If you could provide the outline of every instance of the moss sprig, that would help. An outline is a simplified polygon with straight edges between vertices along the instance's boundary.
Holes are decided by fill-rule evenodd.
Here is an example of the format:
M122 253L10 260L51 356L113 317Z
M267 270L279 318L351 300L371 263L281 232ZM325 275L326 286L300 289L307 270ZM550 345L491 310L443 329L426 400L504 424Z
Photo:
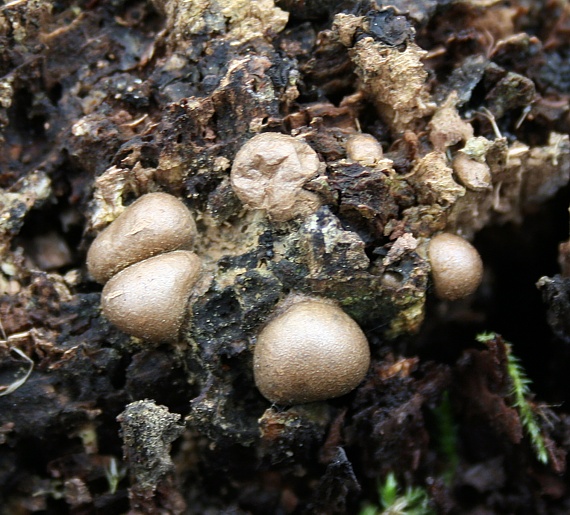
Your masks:
M518 358L512 354L512 345L506 342L504 343L507 354L507 371L512 384L512 388L510 394L514 400L512 406L517 409L522 424L525 431L529 437L537 458L542 464L548 464L548 454L543 436L534 411L528 398L532 395L530 388L532 382L528 377ZM497 338L501 337L495 333L484 333L477 336L477 341L485 344L491 340Z
M402 494L401 489L394 474L391 471L387 476L384 482L378 484L378 491L380 507L369 505L365 507L361 510L359 515L433 515L435 512L429 507L429 498L426 490L420 487L407 487Z

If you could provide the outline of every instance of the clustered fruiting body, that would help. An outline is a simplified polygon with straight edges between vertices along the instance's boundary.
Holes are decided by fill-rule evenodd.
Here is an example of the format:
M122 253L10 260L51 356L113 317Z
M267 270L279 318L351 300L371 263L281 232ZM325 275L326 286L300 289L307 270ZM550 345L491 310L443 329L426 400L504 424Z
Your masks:
M95 239L88 253L87 263L90 274L98 281L105 284L102 294L102 311L106 318L117 327L128 334L151 341L171 341L176 339L185 316L188 298L200 274L202 260L190 250L178 250L191 248L196 236L195 222L187 208L179 199L164 193L151 193L141 197L131 205Z
M446 233L441 233L430 240L428 247L428 256L431 267L434 288L437 296L443 300L456 300L470 295L477 289L481 282L483 274L483 264L479 253L469 242L457 235Z
M139 198L96 238L88 252L87 266L94 279L104 284L102 296L102 310L107 319L126 333L149 341L171 341L176 339L186 314L188 298L201 273L201 259L190 250L196 237L196 225L189 211L179 199L164 193L150 193ZM353 390L363 379L370 365L370 350L366 337L358 325L332 301L304 297L288 298L258 335L254 353L254 376L257 387L268 400L281 404L305 403L341 396ZM316 154L306 143L282 134L266 133L253 137L236 155L231 174L232 188L245 205L254 209L264 209L272 220L285 221L313 211L319 207L318 197L302 188L318 172L320 164ZM477 250L461 237L451 234L440 234L429 241L427 250L437 297L447 300L456 300L474 292L482 280L482 262ZM369 134L356 134L347 141L347 158L366 166L372 166L382 158L382 146Z
M256 386L269 401L285 404L305 403L340 396L355 388L365 375L370 363L370 352L366 338L356 323L334 304L323 300L303 300L294 302L267 324L258 336L254 356L254 371ZM322 166L316 153L307 143L287 135L272 133L264 133L251 138L237 153L231 171L231 184L236 195L247 208L265 211L270 220L282 222L313 213L321 206L319 198L304 187L319 174ZM372 164L382 157L382 147L370 135L357 135L353 145L349 142L347 153L355 160Z
M365 376L370 364L370 351L366 337L358 325L334 303L320 299L311 299L303 298L294 302L271 320L262 330L258 336L254 354L254 372L255 382L262 395L272 402L283 404L293 404L311 402L341 396L353 390Z

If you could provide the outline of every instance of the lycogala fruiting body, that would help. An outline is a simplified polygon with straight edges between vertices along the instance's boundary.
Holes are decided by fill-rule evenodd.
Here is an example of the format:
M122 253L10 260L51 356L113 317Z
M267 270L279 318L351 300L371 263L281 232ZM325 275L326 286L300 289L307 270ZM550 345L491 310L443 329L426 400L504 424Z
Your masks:
M370 134L360 133L349 137L346 143L346 147L347 157L351 160L359 163L365 166L372 166L382 159L383 155L383 151L382 147L376 138Z
M285 221L312 213L320 207L320 201L316 194L303 189L307 182L317 176L322 166L316 153L307 143L287 135L275 133L262 133L250 139L236 154L231 171L231 182L234 192L244 205L251 209L265 210L270 219L277 221Z
M432 272L433 283L436 294L441 300L456 300L467 296L475 292L481 282L483 274L483 264L479 253L468 241L457 235L446 233L441 233L430 240L428 247L428 256Z
M115 275L106 283L102 293L102 311L105 317L119 329L131 335L153 342L172 341L176 339L187 312L188 299L201 271L201 259L191 251L174 251L155 256L130 266Z
M88 251L87 264L90 274L97 282L104 283L118 272L135 263L164 252L191 249L195 239L197 230L193 217L183 202L174 196L164 193L149 193L141 197L125 209L123 213L98 235Z
M370 362L370 352L367 339L357 323L340 309L336 304L325 300L303 298L290 305L268 322L258 335L254 353L254 371L255 383L262 394L270 401L281 404L296 404L328 399L343 395L354 389L365 378Z

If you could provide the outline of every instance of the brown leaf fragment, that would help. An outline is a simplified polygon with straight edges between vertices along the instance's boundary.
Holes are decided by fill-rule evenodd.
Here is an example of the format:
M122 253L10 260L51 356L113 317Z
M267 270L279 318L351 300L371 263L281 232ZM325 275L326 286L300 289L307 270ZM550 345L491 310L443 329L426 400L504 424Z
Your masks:
M511 380L507 370L507 349L503 340L499 337L487 342L488 349L480 351L475 349L466 351L458 362L455 370L453 391L457 397L457 403L468 425L472 419L474 427L482 417L498 434L506 435L512 443L518 444L522 440L523 430L517 410L510 406L509 400L511 385Z
M416 470L426 452L429 439L423 413L426 406L430 406L437 402L448 383L449 375L447 367L441 365L427 364L421 368L421 379L417 379L413 373L409 374L408 367L415 368L416 359L403 360L390 355L374 368L363 385L358 390L347 419L351 421L345 430L347 444L358 449L358 458L362 460L368 475L375 477L391 472ZM400 369L395 374L394 368Z

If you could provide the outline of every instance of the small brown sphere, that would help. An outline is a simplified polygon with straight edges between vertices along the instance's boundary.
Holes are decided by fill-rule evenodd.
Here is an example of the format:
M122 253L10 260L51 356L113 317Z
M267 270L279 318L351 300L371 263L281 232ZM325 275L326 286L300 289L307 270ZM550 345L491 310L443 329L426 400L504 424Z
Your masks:
M477 250L468 242L459 236L447 233L442 233L431 239L428 248L428 256L431 266L433 282L436 294L441 300L456 300L467 296L473 293L481 283L483 272L483 263Z
M98 235L88 251L87 264L91 276L99 283L104 283L115 274L130 265L158 254L180 249L190 249L195 239L197 231L193 217L183 202L174 196L164 193L149 193L141 197L125 209L123 213Z
M382 159L383 155L383 151L382 147L376 138L370 134L360 133L352 136L348 139L346 145L347 157L353 161L357 162L365 166L372 166Z
M302 300L292 305L269 322L258 336L254 354L254 372L255 382L262 395L272 402L283 404L296 404L317 401L341 396L353 390L365 377L370 363L370 351L366 337L358 325L336 305L320 300Z
M191 251L175 251L156 256L132 265L112 277L103 288L101 304L104 316L119 329L133 336L154 342L171 341L176 339L185 316L188 300L193 287L199 277L201 266L201 259Z
M490 189L492 184L492 179L489 166L484 162L480 162L470 157L462 152L458 152L453 161L453 168L461 183L465 187L474 191L482 191Z
M236 195L242 203L251 209L265 210L268 216L274 221L287 221L299 216L305 216L314 212L320 207L320 201L315 194L304 189L305 184L317 175L321 167L317 154L308 144L291 136L277 133L262 133L251 138L236 154L231 171L231 185Z

